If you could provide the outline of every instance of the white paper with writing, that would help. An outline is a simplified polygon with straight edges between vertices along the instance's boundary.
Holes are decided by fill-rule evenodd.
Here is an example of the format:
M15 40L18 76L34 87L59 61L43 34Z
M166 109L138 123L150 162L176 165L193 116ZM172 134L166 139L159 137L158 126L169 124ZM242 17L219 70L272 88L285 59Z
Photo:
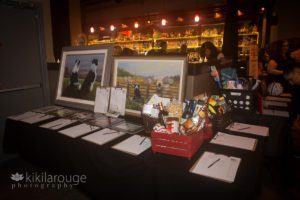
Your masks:
M112 148L118 150L128 153L132 155L138 155L145 151L146 150L151 147L151 140L147 137L136 135L135 135L113 146Z
M107 143L125 134L124 132L121 132L110 129L108 128L106 128L101 130L83 137L81 138L83 139L90 142L100 145L106 144Z
M61 133L67 136L74 138L78 137L85 134L93 131L98 129L100 128L96 126L92 126L84 123L82 124L81 124L59 131L59 133Z

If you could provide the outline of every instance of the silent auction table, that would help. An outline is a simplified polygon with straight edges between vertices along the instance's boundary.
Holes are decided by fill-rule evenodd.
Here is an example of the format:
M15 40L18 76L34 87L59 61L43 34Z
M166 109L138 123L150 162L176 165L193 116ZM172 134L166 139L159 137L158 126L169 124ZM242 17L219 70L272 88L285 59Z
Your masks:
M213 144L206 142L190 160L179 157L157 153L152 153L150 148L138 156L134 156L112 149L111 146L118 143L131 136L128 134L122 136L104 145L100 146L78 138L71 138L52 130L37 127L44 122L31 125L18 121L7 119L6 124L4 147L6 152L17 152L26 159L55 173L76 174L85 174L87 177L87 182L80 185L81 189L94 198L101 199L123 198L142 199L190 199L193 197L208 199L256 199L260 191L261 172L264 156L280 156L285 136L286 120L283 118L250 114L236 114L232 117L238 122L244 122L259 125L268 126L270 129L270 136L266 138L252 135L221 130L232 134L257 138L258 142L255 151L250 151ZM228 183L190 173L189 170L198 159L202 155L204 151L209 151L230 156L234 156L242 158L234 183Z

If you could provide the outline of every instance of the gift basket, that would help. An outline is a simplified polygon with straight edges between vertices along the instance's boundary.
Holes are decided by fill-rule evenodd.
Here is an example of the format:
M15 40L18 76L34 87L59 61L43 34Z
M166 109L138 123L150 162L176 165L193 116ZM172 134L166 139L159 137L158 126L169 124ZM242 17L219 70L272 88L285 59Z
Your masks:
M208 118L207 107L207 103L208 97L205 95L200 95L190 100L186 100L185 102L180 102L176 100L165 100L156 104L152 104L144 105L143 112L143 118L146 122L146 126L152 126L151 122L157 122L152 128L151 137L152 147L152 151L167 154L185 157L190 159L201 146L205 138L211 138L212 134L211 124ZM152 117L156 119L147 120Z

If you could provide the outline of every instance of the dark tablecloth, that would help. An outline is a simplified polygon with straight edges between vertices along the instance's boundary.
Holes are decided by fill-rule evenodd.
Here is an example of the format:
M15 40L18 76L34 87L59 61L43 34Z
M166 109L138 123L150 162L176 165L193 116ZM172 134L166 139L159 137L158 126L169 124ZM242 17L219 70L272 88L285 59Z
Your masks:
M40 123L32 125L17 121L7 119L6 124L4 147L5 152L17 152L26 159L56 173L75 174L85 174L87 177L87 182L79 186L88 194L97 199L110 199L114 198L133 199L191 199L197 197L200 199L255 199L259 193L260 187L262 165L264 156L280 156L282 149L282 139L284 136L285 125L286 121L282 118L256 115L243 115L233 115L233 117L236 121L262 125L270 127L270 137L266 138L247 134L237 133L231 132L231 134L253 137L258 139L258 143L255 151L250 151L223 146L212 144L205 142L191 160L179 157L157 153L152 153L151 149L149 149L138 156L133 156L113 149L110 147L131 136L127 134L102 146L97 145L83 140L79 137L74 139L60 134L55 131L38 127ZM204 151L208 151L242 158L234 183L228 183L190 173L189 170Z

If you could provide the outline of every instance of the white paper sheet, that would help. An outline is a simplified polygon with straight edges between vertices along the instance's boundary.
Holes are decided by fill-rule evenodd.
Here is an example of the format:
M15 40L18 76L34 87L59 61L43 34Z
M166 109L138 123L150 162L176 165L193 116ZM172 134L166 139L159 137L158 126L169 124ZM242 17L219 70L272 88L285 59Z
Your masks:
M109 107L109 113L120 113L121 115L125 115L125 111L126 99L127 89L125 88L116 88L112 87L111 90L110 102Z
M21 120L27 118L33 117L34 116L38 114L35 112L30 111L20 114L7 117L10 119L17 120Z
M217 154L210 152L204 152L203 154L196 162L190 170L191 173L194 173L200 175L206 176L212 178L230 183L234 182L239 165L241 161L241 158L234 157L230 157L225 155Z
M52 121L48 123L42 125L39 127L55 130L57 130L73 123L77 122L77 120L74 120L62 118L60 119L58 119L54 121Z
M90 142L100 145L106 144L107 143L125 134L124 132L121 132L110 129L108 128L106 128L101 130L83 137L81 138L83 139Z
M78 137L85 134L96 130L100 128L96 126L92 126L84 123L82 124L78 124L80 125L73 126L69 128L61 130L61 131L58 132L61 133L67 136L74 138Z
M39 113L35 115L28 118L21 119L20 121L31 124L43 121L49 119L56 117L52 115L41 114L43 113Z
M227 129L233 131L247 133L262 136L269 136L269 128L267 127L254 125L242 123L234 122L225 129Z
M99 86L96 90L96 95L94 111L96 113L107 113L109 104L110 92L110 88L99 88Z
M151 142L150 138L142 136L136 135L135 135L113 146L112 148L128 153L135 156L140 154L146 150L151 147Z
M211 139L210 143L215 144L238 148L247 150L254 151L256 147L257 139L245 137L232 135L226 134L227 133L218 132L213 139Z

